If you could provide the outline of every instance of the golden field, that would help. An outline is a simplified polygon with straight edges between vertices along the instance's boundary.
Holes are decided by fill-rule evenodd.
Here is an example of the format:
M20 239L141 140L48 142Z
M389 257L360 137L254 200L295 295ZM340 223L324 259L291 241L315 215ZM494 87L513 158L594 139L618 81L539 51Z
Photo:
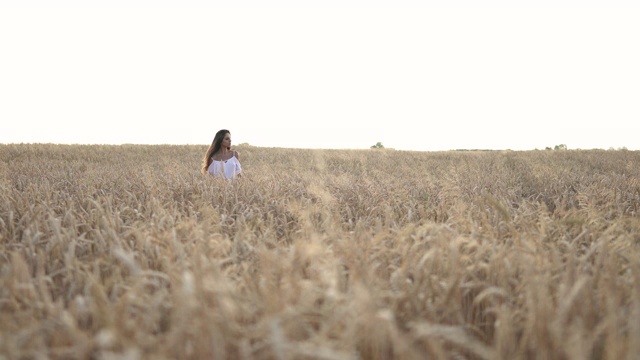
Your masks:
M640 151L571 150L416 152L388 150L307 150L238 146L245 175L234 183L199 174L205 146L0 144L0 359L613 359L640 359Z

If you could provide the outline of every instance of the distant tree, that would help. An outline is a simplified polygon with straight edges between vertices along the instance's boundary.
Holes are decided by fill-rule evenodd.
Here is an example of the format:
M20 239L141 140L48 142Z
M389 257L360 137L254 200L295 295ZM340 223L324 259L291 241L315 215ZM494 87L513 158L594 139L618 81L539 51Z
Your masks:
M371 149L380 149L384 148L383 144L381 142L377 142L376 144L371 146Z
M567 150L567 145L565 144L561 144L554 146L554 150Z

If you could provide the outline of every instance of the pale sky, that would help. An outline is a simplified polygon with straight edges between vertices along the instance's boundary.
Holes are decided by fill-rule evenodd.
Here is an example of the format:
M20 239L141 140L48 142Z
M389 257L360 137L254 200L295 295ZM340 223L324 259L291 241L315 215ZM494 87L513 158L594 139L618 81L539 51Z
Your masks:
M362 149L381 141L385 147L402 150L499 149L526 150L564 144L570 149L617 148L640 149L640 6L624 0L448 1L369 0L279 1L142 1L63 1L0 0L0 143L159 144L210 144L217 129L230 129L233 143L268 147Z

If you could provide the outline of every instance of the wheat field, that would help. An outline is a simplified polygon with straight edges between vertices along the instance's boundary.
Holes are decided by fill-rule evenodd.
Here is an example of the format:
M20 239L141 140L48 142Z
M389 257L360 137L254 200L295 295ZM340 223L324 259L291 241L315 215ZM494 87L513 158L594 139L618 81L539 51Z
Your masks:
M618 150L409 152L385 149L327 150L239 147L244 174L237 182L215 179L198 173L206 146L0 144L0 359L612 359L640 359L640 152Z

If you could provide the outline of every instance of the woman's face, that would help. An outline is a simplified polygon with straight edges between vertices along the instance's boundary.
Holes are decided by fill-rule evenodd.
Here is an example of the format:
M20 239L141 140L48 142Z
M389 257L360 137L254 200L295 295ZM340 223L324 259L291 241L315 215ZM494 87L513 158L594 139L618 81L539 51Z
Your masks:
M231 138L229 133L226 133L222 141L221 146L224 149L229 149L231 146Z

